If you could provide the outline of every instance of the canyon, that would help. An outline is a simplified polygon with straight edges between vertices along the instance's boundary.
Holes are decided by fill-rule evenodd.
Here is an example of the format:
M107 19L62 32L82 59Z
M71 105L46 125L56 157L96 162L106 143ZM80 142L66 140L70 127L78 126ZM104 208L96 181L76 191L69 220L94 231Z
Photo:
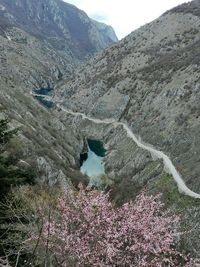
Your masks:
M199 106L200 90L199 52L200 36L200 1L196 0L170 10L154 21L145 25L118 42L112 27L91 20L84 12L59 0L39 0L36 5L34 0L0 0L0 103L1 115L10 117L10 126L19 128L18 141L13 144L13 148L20 156L20 160L39 169L38 183L49 181L51 185L59 183L66 187L75 186L81 181L87 183L89 178L80 172L80 155L84 150L86 139L98 140L102 142L106 150L103 160L108 184L113 187L113 199L120 204L135 197L141 189L153 193L163 192L163 199L167 206L181 214L186 230L181 242L196 255L200 253L199 234L200 208L199 204L200 184L199 174L200 170L200 110ZM47 107L36 99L37 96L41 97L37 90L47 90L46 100L54 104Z

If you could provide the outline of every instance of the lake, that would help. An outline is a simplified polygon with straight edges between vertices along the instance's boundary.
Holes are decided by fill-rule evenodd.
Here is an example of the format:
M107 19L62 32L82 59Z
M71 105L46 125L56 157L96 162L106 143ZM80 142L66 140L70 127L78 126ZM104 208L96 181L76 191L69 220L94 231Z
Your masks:
M105 174L105 170L103 160L103 158L105 155L106 150L104 149L103 144L101 141L89 139L87 140L88 146L88 153L81 154L80 157L80 164L81 168L80 169L83 174L87 174L90 178L94 178L99 176L103 174Z

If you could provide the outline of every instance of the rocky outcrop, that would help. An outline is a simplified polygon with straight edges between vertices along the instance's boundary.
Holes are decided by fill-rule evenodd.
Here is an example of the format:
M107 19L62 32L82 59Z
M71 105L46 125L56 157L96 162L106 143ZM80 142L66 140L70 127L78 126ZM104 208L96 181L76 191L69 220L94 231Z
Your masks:
M193 12L179 12L181 7L168 12L153 22L142 27L128 36L120 42L98 55L81 68L73 79L57 90L57 98L58 94L64 105L70 109L79 111L100 118L113 118L127 122L132 128L133 132L141 136L143 140L170 155L177 168L183 176L187 184L194 190L200 187L199 169L200 141L198 132L200 128L199 117L199 111L200 83L199 79L200 75L199 69L200 19L197 12L200 8L199 1L195 1L183 6L186 10L188 5ZM70 95L70 101L67 100Z
M198 0L180 6L166 13L151 23L135 31L118 43L99 54L80 68L72 79L66 82L63 86L58 86L55 99L61 101L63 106L76 112L81 112L100 119L111 118L125 122L131 127L132 132L142 137L143 141L154 146L157 150L161 150L170 157L176 168L181 174L188 187L194 191L200 194L200 167L199 163L200 157L200 111L199 107L200 95L200 55L199 51L200 39L200 1ZM116 190L115 198L124 200L134 197L134 192L145 186L152 192L162 192L165 203L177 212L181 214L183 231L180 244L197 256L200 252L199 240L199 223L200 213L199 202L180 195L170 176L165 171L161 162L152 160L151 155L138 148L128 140L121 129L111 129L98 126L93 127L85 120L81 125L83 136L96 137L104 141L108 149L105 159L106 171L116 178L115 184Z
M105 34L108 38L109 39L113 41L113 42L117 42L118 40L118 39L114 30L112 27L104 23L93 20L92 20L95 25L101 33Z
M0 74L1 78L4 78L11 81L14 87L17 84L21 91L23 88L26 92L30 92L33 89L44 87L53 87L54 84L63 79L63 75L68 78L71 74L72 75L74 67L78 64L78 61L70 54L63 51L56 51L51 44L44 42L40 40L34 36L28 33L23 30L13 26L8 28L4 29L4 35L0 35L0 59L1 65Z
M83 141L78 131L61 122L61 120L54 112L43 107L31 96L21 91L19 87L14 85L11 81L5 79L1 79L0 102L0 109L2 114L10 119L10 125L15 128L19 128L19 134L12 142L10 146L11 153L18 155L19 161L19 165L23 163L33 167L38 172L37 182L48 182L52 185L58 183L60 183L65 186L71 184L71 182L76 184L76 181L84 181L84 176L79 171L79 155L84 145Z
M0 47L1 75L13 80L17 84L22 87L26 84L27 90L43 87L52 87L64 78L67 79L72 76L75 68L78 64L95 53L112 44L116 39L112 30L108 26L110 34L101 29L96 25L101 25L89 18L85 13L74 6L66 3L60 0L12 0L10 1L0 0ZM106 24L103 28L107 29Z
M68 54L72 54L75 58L82 59L99 51L112 44L116 39L114 32L111 28L106 26L102 27L99 23L93 21L85 13L74 6L66 3L60 0L37 0L39 1L31 0L0 0L0 15L7 23L24 30L25 31L52 46L56 50L58 50Z
M38 179L43 182L47 180L53 185L59 181L66 187L71 181L75 183L86 178L79 171L79 155L84 149L84 138L96 138L102 141L106 147L105 168L116 189L114 198L122 202L135 196L140 189L145 187L152 192L163 191L166 204L176 210L180 208L184 222L189 228L184 243L188 243L192 252L199 252L200 248L196 241L199 234L199 203L180 195L171 178L166 173L160 160L154 160L150 153L139 147L131 140L120 126L114 127L108 124L96 124L86 119L65 113L57 108L47 109L38 104L29 93L32 89L57 86L53 100L61 102L67 108L84 113L97 118L112 118L126 122L135 134L140 135L144 141L163 151L170 156L177 169L182 175L189 188L198 193L199 181L200 130L199 111L200 85L199 58L200 30L199 1L195 1L168 12L153 22L139 29L93 58L74 73L74 69L82 60L112 43L115 39L112 30L91 20L80 10L59 0L9 0L0 0L0 80L1 84L0 97L0 107L4 114L11 118L11 125L20 128L20 143L13 144L20 152L20 160L30 165L36 164L39 172ZM195 229L191 234L191 228Z
M14 0L8 1L0 0L0 88L0 106L3 113L11 119L11 126L20 128L20 132L19 139L13 149L19 152L21 162L27 162L27 164L35 166L39 170L38 180L42 181L48 180L53 184L58 181L77 181L85 179L83 175L79 172L79 155L83 149L84 143L79 133L78 129L72 128L62 123L60 118L55 114L53 110L47 110L38 104L30 94L33 89L42 88L53 88L55 84L73 75L74 68L87 57L113 43L112 38L108 38L107 34L102 33L88 17L84 12L71 5L65 3L59 0Z

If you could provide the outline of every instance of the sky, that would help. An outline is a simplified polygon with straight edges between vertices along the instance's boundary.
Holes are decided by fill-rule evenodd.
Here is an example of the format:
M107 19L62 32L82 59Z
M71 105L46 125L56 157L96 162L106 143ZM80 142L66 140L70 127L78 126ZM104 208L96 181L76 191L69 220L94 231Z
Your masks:
M124 37L134 30L147 23L150 22L158 17L163 13L168 10L174 7L188 1L186 0L63 0L66 2L73 4L87 13L89 17L94 19L105 23L113 27L119 39Z

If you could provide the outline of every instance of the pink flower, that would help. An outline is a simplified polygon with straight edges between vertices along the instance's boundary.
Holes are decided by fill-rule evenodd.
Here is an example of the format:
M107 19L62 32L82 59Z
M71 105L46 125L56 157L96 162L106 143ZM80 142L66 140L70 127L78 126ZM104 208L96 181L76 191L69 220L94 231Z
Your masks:
M69 266L72 259L78 267L87 265L91 266L104 267L108 266L121 267L138 266L153 267L157 266L161 267L168 266L183 266L185 261L185 267L191 266L192 262L188 258L181 255L175 248L175 236L174 234L178 220L177 216L171 215L163 209L163 204L159 201L160 196L149 196L142 192L135 200L125 204L119 208L115 208L109 199L109 194L97 191L86 191L81 185L79 193L71 191L61 195L58 201L57 211L51 214L51 222L46 222L43 227L42 240L44 246L48 241L52 254L61 262L59 266Z

